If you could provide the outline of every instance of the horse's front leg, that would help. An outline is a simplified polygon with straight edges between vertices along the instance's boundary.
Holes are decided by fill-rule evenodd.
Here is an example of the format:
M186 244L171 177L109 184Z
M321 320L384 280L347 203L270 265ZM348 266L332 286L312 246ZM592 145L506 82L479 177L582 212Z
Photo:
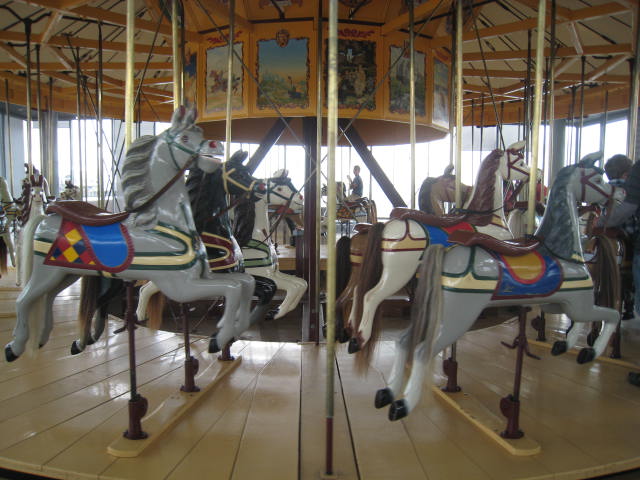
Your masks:
M399 339L395 342L394 361L390 375L389 375L386 388L378 390L375 397L375 408L381 408L392 403L402 392L406 362L410 354L409 350L411 342L412 325L403 331Z
M272 280L273 278L279 290L285 290L286 294L284 299L278 308L278 312L274 318L277 319L282 317L291 311L296 308L307 288L307 282L294 276L285 274L276 270L273 274Z
M255 288L255 279L250 275L242 273L227 273L223 275L232 279L240 283L241 287L241 292L238 300L230 303L230 299L225 298L225 313L228 308L234 309L237 313L234 325L234 336L238 336L248 329L251 323L251 305Z
M64 290L76 282L79 277L75 275L66 275L60 283L51 291L47 295L44 321L43 328L40 335L39 344L40 347L46 344L48 340L54 324L53 311L53 304L56 297Z

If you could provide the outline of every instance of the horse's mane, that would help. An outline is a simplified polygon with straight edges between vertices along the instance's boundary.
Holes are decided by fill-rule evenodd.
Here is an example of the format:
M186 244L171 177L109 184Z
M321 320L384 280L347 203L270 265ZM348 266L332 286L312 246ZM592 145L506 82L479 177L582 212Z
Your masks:
M575 251L576 247L580 245L578 237L579 233L574 222L575 216L570 209L574 208L573 196L568 190L569 182L578 165L570 165L561 169L558 173L551 189L548 199L545 214L535 235L544 241L544 247L553 255L565 259L570 259Z
M433 208L433 204L431 198L432 191L433 187L442 177L427 177L423 182L420 188L418 198L418 207L420 210L430 214L436 214Z
M247 202L242 202L236 207L234 227L234 235L240 247L246 246L252 238L255 220L255 202L251 201L245 201Z
M149 170L150 162L149 160L155 146L158 137L154 136L142 136L134 141L128 149L122 169L121 183L123 188L123 193L125 200L125 210L131 210L142 205L146 202L153 196L153 192ZM136 225L147 225L154 222L157 217L157 206L153 204L136 214Z
M7 203L9 203L13 201L13 199L9 191L9 187L7 181L4 177L0 177L0 201Z
M474 195L469 204L465 209L467 212L464 220L474 225L486 225L490 223L494 214L493 209L493 203L495 191L495 175L496 171L499 166L499 162L504 152L502 150L496 149L489 154L483 161L480 166L476 183L474 187Z
M219 211L220 207L226 205L218 205L221 197L224 202L224 196L219 197L214 194L221 186L217 185L220 175L220 171L218 170L210 174L206 173L198 167L191 167L185 184L189 196L193 217L197 232L201 233L206 231L207 222L214 218L211 216Z

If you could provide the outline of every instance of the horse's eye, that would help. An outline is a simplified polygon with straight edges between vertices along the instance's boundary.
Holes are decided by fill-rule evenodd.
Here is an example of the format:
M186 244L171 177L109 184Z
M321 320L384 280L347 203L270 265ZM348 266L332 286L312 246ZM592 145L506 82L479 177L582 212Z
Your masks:
M282 191L282 187L277 187L276 191L277 190L278 191Z
M186 143L190 140L189 139L188 135L184 135L181 137L181 141L184 143Z

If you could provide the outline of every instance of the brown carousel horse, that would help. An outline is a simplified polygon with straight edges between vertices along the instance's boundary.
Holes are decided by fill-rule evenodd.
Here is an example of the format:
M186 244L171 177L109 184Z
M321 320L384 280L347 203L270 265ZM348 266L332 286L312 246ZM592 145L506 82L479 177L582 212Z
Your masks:
M337 277L336 286L338 297L336 301L336 307L338 323L338 327L342 327L343 319L349 317L354 289L358 282L359 274L368 239L369 230L380 228L380 224L374 225L361 223L356 225L354 229L355 233L352 237L344 236L337 242ZM453 173L453 165L448 165L440 177L427 177L423 182L420 188L418 198L419 209L430 214L440 216L445 215L445 204L452 204L455 200L455 177ZM465 202L473 188L462 184L462 201ZM342 342L348 340L342 328L336 328Z
M352 201L348 200L346 193L346 187L344 183L340 181L337 184L337 203L336 220L343 221L349 221L353 220L357 223L377 223L377 209L374 201L365 197L358 198ZM327 196L327 188L324 184L320 192L322 196Z

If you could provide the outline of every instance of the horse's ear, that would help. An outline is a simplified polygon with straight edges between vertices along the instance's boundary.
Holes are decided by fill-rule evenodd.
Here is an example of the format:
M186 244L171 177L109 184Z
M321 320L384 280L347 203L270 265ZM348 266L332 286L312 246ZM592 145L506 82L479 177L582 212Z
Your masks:
M288 175L288 170L286 169L279 169L273 174L272 178L277 179L286 178Z
M587 168L592 168L594 167L596 162L602 158L602 152L594 152L589 154L588 154L583 157L578 164L580 167Z
M241 150L237 150L239 151L234 152L230 158L228 162L229 162L240 165L241 164L245 161L248 156L248 152Z
M183 106L179 106L174 112L172 116L170 130L178 130L182 129L184 119L186 112L186 108Z
M455 166L451 164L447 166L444 171L443 176L447 176L452 175L455 167L453 167Z
M186 113L184 118L183 125L184 127L188 127L194 124L197 117L197 110L194 108L188 108L187 110L186 108Z
M509 146L508 149L508 150L513 151L520 151L524 149L526 145L525 139L520 141L516 142Z

